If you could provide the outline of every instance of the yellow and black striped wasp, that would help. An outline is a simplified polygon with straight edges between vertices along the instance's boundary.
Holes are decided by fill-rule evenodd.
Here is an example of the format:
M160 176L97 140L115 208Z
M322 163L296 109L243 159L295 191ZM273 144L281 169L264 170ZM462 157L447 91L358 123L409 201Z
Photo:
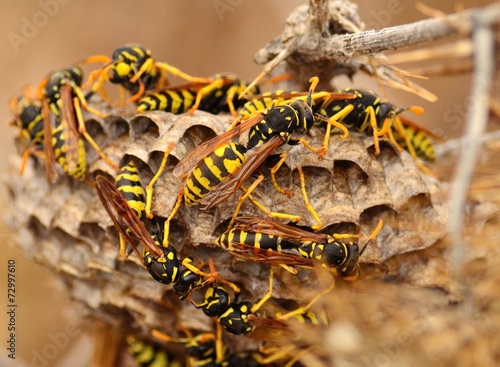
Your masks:
M222 73L212 76L209 84L191 83L182 86L178 86L158 91L150 91L138 101L137 113L142 113L146 111L156 110L160 110L176 114L187 113L185 112L193 113L196 109L214 114L225 113L230 113L236 117L240 114L236 111L246 103L246 99L241 99L237 96L246 88L247 83L239 77L233 74L227 73ZM281 75L265 81L272 83L289 78L289 75ZM252 95L260 93L260 87L256 86L247 92Z
M172 356L166 351L158 346L152 344L141 340L132 335L128 335L126 338L127 345L127 349L138 365L138 367L182 367L186 365L180 361L180 360Z
M184 198L187 205L201 204L206 209L219 205L240 188L246 180L264 161L277 147L285 143L301 143L310 149L315 150L302 138L297 140L292 138L292 132L305 133L313 126L315 117L311 108L313 91L318 82L318 78L311 78L311 87L308 95L290 100L285 104L272 107L245 120L241 121L226 132L200 145L186 155L174 169L173 174L178 177L186 177L186 184L184 188ZM247 145L230 142L248 130L249 138ZM271 172L274 185L278 187L274 175L275 171L284 162L284 156ZM329 122L335 126L340 127L344 132L344 138L348 135L348 131L333 118ZM319 218L308 204L308 208L319 223ZM280 190L286 194L286 190Z
M96 115L103 115L88 105L80 87L83 75L82 70L74 65L69 68L61 69L53 72L43 79L38 88L38 92L42 105L45 160L50 180L55 181L57 174L53 166L53 162L57 161L68 175L80 179L85 178L86 166L86 156L82 135L112 168L116 168L113 162L108 158L86 130L82 112L82 108Z
M143 259L144 264L151 277L160 283L167 284L174 283L173 290L183 299L194 289L214 281L218 276L211 263L211 273L205 273L192 265L193 259L188 257L180 260L174 247L168 244L168 238L165 233L168 233L167 224L162 230L159 219L153 218L145 225L128 203L122 192L117 189L115 185L103 176L97 176L95 182L96 189L103 206L110 217L119 234L131 247L139 259ZM220 278L219 281L229 284L236 291L240 291L237 286ZM142 256L138 249L140 243L145 247Z
M43 156L44 144L43 146L44 138L42 106L41 100L37 98L36 88L31 85L24 88L19 96L12 97L9 102L9 108L15 119L9 124L20 129L19 137L21 142L25 147L20 172L23 173L27 160L30 155L39 156Z
M98 55L90 57L83 61L85 63L101 62L105 65L97 70L92 72L87 82L85 83L84 88L92 86L91 90L92 94L99 90L106 97L103 86L106 81L120 85L132 94L129 100L132 102L137 100L143 95L145 91L167 87L168 83L165 73L169 73L194 83L210 83L210 79L193 77L166 63L156 61L152 56L151 51L138 44L128 44L119 47L114 51L111 58L104 55Z
M215 241L218 245L237 257L247 260L264 263L294 265L305 267L312 267L319 262L329 268L336 269L340 276L346 280L356 280L360 273L359 258L370 241L374 239L382 228L383 224L381 219L377 226L362 249L360 250L358 244L351 241L347 242L341 241L348 238L358 237L358 235L348 234L335 234L331 235L309 231L301 228L280 223L268 218L262 218L241 216L236 218L234 227L221 234ZM296 250L298 254L292 253L292 250Z
M314 113L327 119L333 118L350 130L372 135L374 140L375 155L380 155L379 138L385 136L399 149L407 150L421 169L425 172L431 173L418 161L417 157L430 161L435 159L433 140L438 142L442 139L432 132L402 116L403 112L408 111L418 114L422 114L424 110L416 105L398 109L393 103L383 102L375 93L358 89L346 88L340 93L318 93L313 97L312 108ZM281 104L289 98L306 94L302 92L292 92L279 91L272 93L265 93L252 99L244 105L240 112L241 119L257 110L270 107L276 101ZM318 150L321 156L327 152L331 126L327 125L323 148Z
M185 330L186 336L181 338L177 338L171 337L157 330L152 330L152 335L163 342L180 344L185 345L187 358L190 366L195 367L201 367L232 366L226 363L228 355L228 351L225 345L217 337L213 332L204 332L193 335L189 330Z
M247 367L272 366L279 366L288 360L287 355L288 350L281 349L273 352L270 356L258 351L231 352L223 342L218 328L217 333L209 332L204 332L194 335L188 330L185 331L186 337L171 337L157 330L152 330L151 334L156 338L164 342L181 344L185 346L188 359L189 365L193 367L234 367L238 366ZM298 366L296 363L292 366Z
M199 110L215 114L226 112L231 113L234 117L239 114L235 111L240 108L246 101L238 98L238 94L246 87L246 83L240 78L233 74L217 74L210 78L212 82L203 84L197 83L191 83L158 91L152 91L145 94L138 102L137 112L141 113L147 111L156 110L160 110L176 114L191 112ZM249 92L255 94L260 93L259 88L257 86Z
M271 265L269 276L269 287L267 292L256 302L252 302L247 300L239 301L240 292L234 292L234 299L232 299L228 291L216 281L212 283L212 286L207 288L204 296L202 302L196 302L189 296L189 300L196 308L201 309L206 316L216 318L217 322L225 331L235 335L246 335L252 333L258 328L270 330L275 330L281 332L288 329L286 320L293 318L299 321L306 321L308 316L300 317L296 316L300 314L306 315L309 308L324 294L330 291L334 287L332 286L316 295L309 304L296 310L290 312L283 315L279 315L279 318L271 317L259 316L258 312L265 303L272 297L273 291L273 280L274 272Z
M354 98L343 100L324 99L314 101L313 110L323 116L328 117L340 113L339 120L350 129L373 135L374 139L375 155L380 153L378 138L386 135L396 146L407 150L415 160L419 157L431 161L435 160L435 154L432 140L441 141L439 137L430 131L405 118L401 114L406 111L410 111L416 114L423 114L423 108L416 106L397 109L392 103L384 102L373 92L349 88L343 89L343 93L352 94ZM349 105L355 108L349 112L344 109Z

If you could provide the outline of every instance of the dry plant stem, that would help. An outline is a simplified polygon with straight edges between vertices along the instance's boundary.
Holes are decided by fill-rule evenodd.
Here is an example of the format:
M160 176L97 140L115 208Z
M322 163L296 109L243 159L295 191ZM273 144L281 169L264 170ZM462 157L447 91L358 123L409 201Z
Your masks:
M319 61L316 56L325 57L339 61L344 61L357 54L364 55L382 52L408 46L427 43L447 37L466 34L470 33L474 22L479 24L490 23L486 20L493 19L497 24L500 17L500 3L496 3L481 9L473 9L457 14L453 14L443 18L438 18L428 19L409 24L386 28L379 30L373 30L357 33L332 37L325 42L323 51L311 56L311 59L303 59L304 62L310 62Z
M481 136L484 132L488 118L491 81L494 75L493 67L494 63L494 44L495 36L493 24L498 21L498 16L488 17L492 14L481 14L477 13L471 19L473 26L473 32L472 36L474 49L474 58L475 70L471 92L472 100L468 111L467 126L464 139L464 143L459 163L453 182L450 198L450 213L448 225L452 246L451 253L451 267L457 280L465 287L464 265L465 255L467 248L462 231L463 227L467 193L476 162L481 140ZM465 305L470 311L471 297L467 297ZM467 296L468 289L464 288Z

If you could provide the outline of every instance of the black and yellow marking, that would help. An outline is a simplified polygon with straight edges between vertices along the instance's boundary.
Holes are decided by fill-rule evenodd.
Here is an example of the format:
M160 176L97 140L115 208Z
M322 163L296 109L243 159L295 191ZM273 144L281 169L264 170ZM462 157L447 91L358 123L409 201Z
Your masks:
M91 136L87 133L82 112L82 108L98 116L104 116L103 114L88 105L80 86L83 78L83 72L78 66L74 65L68 68L58 70L51 73L40 83L38 93L43 105L42 112L44 119L44 130L45 142L49 142L54 148L54 153L47 154L48 147L44 147L46 155L60 163L66 173L71 176L81 179L85 177L85 151L82 137L86 139L106 163L117 170L116 166L104 153Z
M140 340L130 334L126 339L128 352L130 353L139 367L183 367L184 365L181 361L171 356L164 350L156 346Z
M188 355L189 366L196 367L228 367L233 366L226 363L225 361L227 357L228 351L222 340L217 340L215 333L201 333L193 337L187 329L186 332L187 336L182 338L174 338L164 334L157 330L152 330L152 335L157 338L165 342L171 342L185 345L187 357Z
M283 97L282 94L291 94L296 92L286 92L282 90L278 90L272 93L269 92L264 93L258 98L251 99L244 104L239 112L240 119L245 119L260 112L272 107L274 103L274 105L279 105L285 103L290 98Z
M44 133L44 119L42 111L42 104L40 100L36 98L36 92L34 86L30 86L23 89L22 94L16 97L12 97L9 102L10 110L14 117L14 120L10 122L10 125L15 126L20 129L19 136L20 141L25 147L20 172L22 174L29 156L32 155L39 156L43 153Z
M75 164L69 165L67 157L67 152L68 146L66 142L66 132L62 125L58 124L52 131L52 146L54 157L57 162L63 169L66 174L77 179L82 179L85 177L86 169L86 156L84 143L82 139L77 139L77 159Z
M124 88L130 92L133 96L128 101L135 101L142 97L145 91L162 88L168 86L168 81L165 74L169 73L194 83L207 83L210 79L193 77L166 63L158 62L153 59L151 51L138 44L128 44L119 47L114 51L111 58L103 55L98 55L87 58L84 62L101 62L105 65L99 69L92 72L84 87L90 87L92 84L92 92L100 91L106 97L103 87L104 82L109 81L112 83L119 84Z
M248 301L244 301L237 303L231 303L229 307L221 314L218 317L218 321L223 328L227 331L233 334L238 335L245 335L251 332L255 329L255 326L249 323L249 315L253 313L252 310L253 304Z
M228 112L235 116L239 116L236 110L243 106L245 102L244 100L237 97L246 87L247 83L235 75L231 74L217 74L212 77L212 82L200 89L197 94L195 103L189 112L192 112L197 109L215 114L218 114L222 112ZM256 94L261 93L257 85L249 92L252 94Z
M425 132L410 126L404 126L404 136L402 136L396 128L392 133L397 144L404 149L408 150L407 139L408 139L414 150L417 156L423 159L430 161L434 161L436 157L435 150L432 140L429 137Z
M157 110L169 112L175 114L180 114L188 112L195 102L196 92L191 90L185 89L187 90L165 90L153 93L149 93L143 97L138 101L137 112L142 113L149 111Z
M297 246L293 243L286 240L283 236L279 236L256 232L249 232L236 228L232 228L219 236L215 241L220 246L225 249L231 249L234 243L240 243L257 248L260 248L264 250L270 250L280 252L292 249Z
M380 151L378 140L380 136L387 136L391 142L401 149L407 150L415 160L418 157L430 161L435 160L435 153L432 139L438 138L429 131L401 117L401 113L408 110L418 114L424 111L418 106L411 106L407 108L398 109L391 103L383 102L377 95L372 92L349 88L345 88L344 92L353 94L354 98L342 100L328 99L314 101L313 110L324 117L338 116L338 120L348 128L374 137L375 153L379 155ZM350 106L354 107L350 112L345 109Z
M121 167L120 171L115 180L115 186L123 195L129 206L136 214L139 219L144 220L146 204L146 195L142 185L139 173L135 164L131 159Z
M184 191L184 197L186 205L193 205L197 204L212 190L230 175L240 168L246 158L246 146L235 143L229 143L221 146L216 149L209 155L199 162L191 172L186 180Z

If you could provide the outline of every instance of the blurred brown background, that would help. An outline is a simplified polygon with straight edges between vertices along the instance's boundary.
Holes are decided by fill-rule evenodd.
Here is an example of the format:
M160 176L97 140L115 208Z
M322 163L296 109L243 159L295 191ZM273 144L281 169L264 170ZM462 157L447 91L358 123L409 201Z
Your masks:
M95 54L110 55L117 46L132 42L141 44L151 49L156 60L165 61L193 75L206 76L219 72L231 71L251 80L262 68L251 61L254 53L281 32L284 20L291 11L307 0L225 0L195 1L151 0L142 2L127 0L89 1L61 0L19 1L7 0L0 3L0 116L0 131L2 135L0 171L7 165L8 155L14 152L13 139L17 132L6 124L11 118L7 105L8 99L28 83L37 84L50 70L69 66L74 62ZM24 259L22 254L9 244L13 242L8 235L8 231L2 223L0 234L0 316L0 366L44 366L32 359L44 350L54 337L72 325L64 310L70 307L65 295L54 287L53 274ZM469 76L454 76L422 81L422 85L438 95L439 102L431 104L415 96L401 92L389 92L392 101L401 106L415 104L425 106L426 114L415 119L420 123L444 131L447 138L460 136L469 89ZM378 28L410 22L426 18L414 8L415 2L404 0L376 0L368 2L359 1L361 18L370 25ZM6 307L6 289L7 259L17 259L17 361L5 359L7 334ZM85 362L67 355L73 349L68 345L56 351L53 359L47 362L46 366L83 366ZM354 85L376 90L376 84L363 77L352 83L343 78L338 86ZM452 1L424 2L447 13L454 11ZM70 344L79 343L76 348L85 351L85 332L80 332L77 336L69 338ZM480 6L492 1L462 1L466 7ZM5 194L2 187L0 200L5 208Z

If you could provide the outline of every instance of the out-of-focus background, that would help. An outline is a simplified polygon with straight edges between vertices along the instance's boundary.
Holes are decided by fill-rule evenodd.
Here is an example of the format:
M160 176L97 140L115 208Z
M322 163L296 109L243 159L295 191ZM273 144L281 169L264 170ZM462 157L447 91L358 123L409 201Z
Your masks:
M117 46L132 42L141 44L152 50L155 59L169 63L192 75L208 76L218 72L230 71L250 80L263 68L252 61L254 53L282 31L284 20L296 6L307 3L307 0L217 0L190 2L159 0L143 2L127 0L113 0L105 1L45 0L20 2L9 0L0 2L0 133L2 137L0 172L6 167L9 155L14 154L13 140L18 131L6 124L12 119L7 106L8 99L28 83L37 84L51 70L68 66L91 55L102 54L110 56ZM78 366L85 362L70 356L73 350L87 348L85 323L71 316L71 306L66 296L56 286L54 274L25 259L22 253L12 246L7 227L0 223L0 366ZM469 91L469 75L436 78L419 82L439 97L438 103L429 103L414 95L390 90L389 97L397 106L420 105L426 109L425 115L414 118L421 124L439 129L446 139L461 135ZM361 17L371 29L412 22L428 17L415 10L415 1L399 0L375 0L368 2L358 1ZM7 259L16 259L17 346L15 362L6 358L7 324ZM377 90L376 84L366 78L355 78L353 83L342 77L337 87L350 85ZM448 14L455 10L449 1L423 2ZM493 1L461 1L465 8L484 5ZM1 207L8 205L4 189L0 188Z

